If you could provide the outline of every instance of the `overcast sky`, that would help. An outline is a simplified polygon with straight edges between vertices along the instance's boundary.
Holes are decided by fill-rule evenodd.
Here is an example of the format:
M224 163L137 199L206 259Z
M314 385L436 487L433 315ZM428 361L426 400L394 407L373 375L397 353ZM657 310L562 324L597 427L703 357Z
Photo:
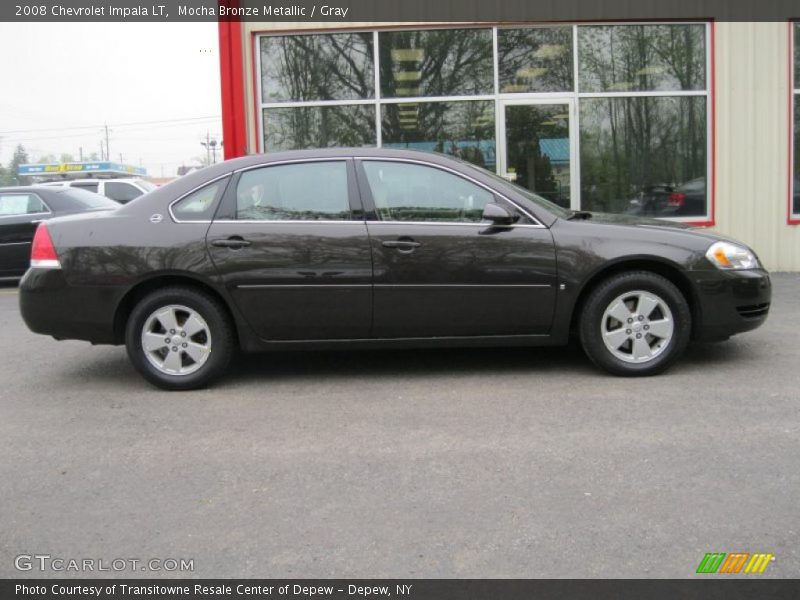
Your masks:
M22 142L34 163L43 155L69 153L78 159L80 146L87 158L93 151L99 155L103 124L109 124L111 159L118 162L121 153L125 163L145 166L151 176L174 176L178 165L195 163L195 158L207 152L200 143L208 133L221 139L221 118L217 23L176 23L160 24L132 23L0 23L0 162L7 165L17 144Z

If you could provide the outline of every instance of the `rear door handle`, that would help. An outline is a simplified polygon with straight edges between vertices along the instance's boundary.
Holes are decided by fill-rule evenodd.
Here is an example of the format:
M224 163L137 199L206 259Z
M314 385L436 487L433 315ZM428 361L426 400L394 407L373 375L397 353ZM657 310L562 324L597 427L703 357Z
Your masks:
M384 247L391 248L395 248L401 250L409 251L421 246L421 243L411 240L394 240L392 241L383 241L382 244Z
M220 247L234 249L250 246L252 243L238 236L234 236L224 239L218 239L211 241L211 245L216 247Z

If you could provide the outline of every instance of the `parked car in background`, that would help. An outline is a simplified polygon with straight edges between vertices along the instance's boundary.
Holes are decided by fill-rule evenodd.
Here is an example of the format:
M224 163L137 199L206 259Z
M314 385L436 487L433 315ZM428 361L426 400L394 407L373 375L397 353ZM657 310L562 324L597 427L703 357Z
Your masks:
M82 339L98 344L126 344L130 360L147 380L169 390L201 387L224 372L237 347L248 351L308 348L539 345L564 345L574 331L588 356L599 366L617 375L649 375L663 371L679 358L690 339L719 340L760 326L767 317L771 295L770 278L748 246L709 231L667 221L566 210L486 170L446 156L418 151L362 148L299 151L242 157L184 176L115 211L52 220L37 229L31 265L20 286L20 311L30 330L60 339Z
M137 178L127 178L97 179L85 179L67 180L38 184L42 186L65 187L72 187L98 193L119 203L124 204L158 188L147 180Z
M120 207L120 204L97 194L78 189L31 186L25 187L8 187L0 188L0 279L11 279L21 277L29 266L31 251L31 244L38 224L53 217L86 212L106 211Z
M630 201L627 213L633 215L661 218L676 217L701 217L705 215L706 207L706 177L699 177L678 186L662 184L648 186L639 193L638 197Z

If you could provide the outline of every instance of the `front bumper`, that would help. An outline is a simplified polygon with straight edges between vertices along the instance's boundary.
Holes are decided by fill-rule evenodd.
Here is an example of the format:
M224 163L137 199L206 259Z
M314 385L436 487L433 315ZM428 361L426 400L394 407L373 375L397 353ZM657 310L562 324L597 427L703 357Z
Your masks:
M97 344L114 344L120 342L115 339L113 309L117 304L116 296L119 292L111 287L70 286L61 269L51 269L31 268L25 274L19 284L19 304L22 317L29 329L35 333L48 335L60 340L65 339L85 340Z
M726 339L732 335L754 329L763 324L767 318L771 301L771 283L768 272L760 268L751 270L723 270L693 271L688 273L692 280L697 296L697 305L694 317L693 338L702 341L713 341Z

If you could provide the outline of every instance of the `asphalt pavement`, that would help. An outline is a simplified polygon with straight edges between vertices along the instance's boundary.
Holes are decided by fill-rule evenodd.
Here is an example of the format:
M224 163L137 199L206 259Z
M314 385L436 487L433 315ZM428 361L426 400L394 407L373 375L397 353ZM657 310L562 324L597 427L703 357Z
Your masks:
M30 333L20 318L15 287L0 288L0 577L147 576L318 578L327 577L691 577L706 552L767 552L776 556L762 577L800 577L800 274L774 275L774 303L765 326L720 344L693 345L679 364L662 376L638 379L613 378L593 368L578 348L440 350L266 354L240 357L229 375L209 390L181 393L157 391L135 373L122 348L57 341ZM193 571L95 572L16 570L20 555L94 561L191 559Z

